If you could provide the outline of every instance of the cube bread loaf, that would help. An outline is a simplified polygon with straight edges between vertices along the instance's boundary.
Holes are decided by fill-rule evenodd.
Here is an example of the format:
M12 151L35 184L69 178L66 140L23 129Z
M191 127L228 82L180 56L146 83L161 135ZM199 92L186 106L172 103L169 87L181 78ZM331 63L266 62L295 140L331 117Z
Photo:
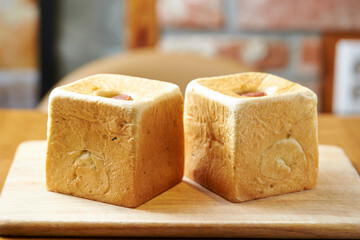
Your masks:
M48 139L46 162L46 180L48 190L127 207L136 207L178 183L182 180L184 163L183 100L179 87L171 83L126 76L107 74L98 74L55 89L51 93L49 102ZM114 99L120 96L128 96L127 100Z
M184 120L185 142L185 175L232 202L239 202L313 188L316 184L318 172L317 102L317 95L310 90L302 86L273 75L262 73L243 73L234 75L197 79L190 82L186 90Z

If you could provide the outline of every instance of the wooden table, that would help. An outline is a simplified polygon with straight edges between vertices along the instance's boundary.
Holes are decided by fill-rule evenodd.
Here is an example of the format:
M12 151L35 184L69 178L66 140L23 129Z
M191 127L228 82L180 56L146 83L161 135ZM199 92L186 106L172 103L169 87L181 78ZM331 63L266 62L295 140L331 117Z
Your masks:
M17 147L19 143L29 140L46 140L46 129L47 115L38 111L28 110L0 110L0 178L0 192L2 188ZM321 114L319 117L319 144L327 144L336 145L343 148L357 170L360 174L360 117L340 117L332 115L325 115ZM0 237L0 239L7 239Z

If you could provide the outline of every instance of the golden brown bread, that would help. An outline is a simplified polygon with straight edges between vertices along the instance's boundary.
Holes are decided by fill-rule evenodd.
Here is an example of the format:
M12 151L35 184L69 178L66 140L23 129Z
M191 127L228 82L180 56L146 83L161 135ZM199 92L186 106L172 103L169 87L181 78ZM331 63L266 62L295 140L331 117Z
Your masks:
M170 83L118 75L102 74L86 78L53 90L50 97L48 128L48 141L46 171L47 186L49 190L127 207L136 207L181 181L183 174L184 157L183 144L183 99L178 86ZM132 97L132 101L119 100L110 98L119 93L126 93Z
M243 73L227 76L197 79L190 82L186 90L184 119L185 141L185 175L227 199L234 202L239 202L312 188L315 186L318 172L317 103L317 97L312 91L304 87L273 75L262 73ZM267 96L251 97L243 96L250 92L264 92Z

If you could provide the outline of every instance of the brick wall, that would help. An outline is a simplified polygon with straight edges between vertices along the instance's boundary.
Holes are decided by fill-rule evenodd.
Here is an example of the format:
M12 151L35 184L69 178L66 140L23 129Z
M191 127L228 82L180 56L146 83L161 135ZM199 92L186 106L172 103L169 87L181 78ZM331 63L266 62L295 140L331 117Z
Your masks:
M322 69L322 50L321 33L328 31L342 32L347 31L360 31L360 1L356 0L241 0L159 0L157 6L158 17L162 30L162 37L158 47L162 50L172 52L195 53L207 56L218 56L231 58L262 71L270 72L300 83L312 89L320 95L320 84Z

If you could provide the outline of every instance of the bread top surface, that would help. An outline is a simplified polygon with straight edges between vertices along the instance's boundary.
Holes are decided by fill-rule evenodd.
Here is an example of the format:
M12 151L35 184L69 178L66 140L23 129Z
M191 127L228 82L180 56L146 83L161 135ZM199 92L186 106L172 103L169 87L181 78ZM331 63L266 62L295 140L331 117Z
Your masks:
M186 92L193 91L193 89L197 89L202 94L213 98L217 98L220 102L227 103L231 105L234 104L243 103L249 101L259 101L279 98L280 97L287 97L290 95L300 94L308 98L313 98L316 102L317 100L316 94L309 89L300 85L279 77L267 73L247 72L248 73L243 73L217 77L202 78L191 81L187 88ZM243 94L249 93L256 92L265 93L264 96L254 97L243 96Z
M82 79L61 87L60 88L67 91L83 94L94 96L106 97L108 96L103 96L96 93L99 90L110 91L116 92L120 94L126 94L131 96L134 101L141 100L146 100L153 99L162 95L170 92L179 87L174 84L166 82L161 81L135 77L113 74L98 74Z
M82 100L115 106L120 106L126 108L130 107L133 108L141 108L143 109L152 104L165 98L168 98L174 95L181 95L179 87L172 83L135 77L113 74L97 74L74 82L54 89L50 95L50 102L55 98L66 98ZM121 94L125 94L131 97L133 100L125 100L113 99L112 97Z

